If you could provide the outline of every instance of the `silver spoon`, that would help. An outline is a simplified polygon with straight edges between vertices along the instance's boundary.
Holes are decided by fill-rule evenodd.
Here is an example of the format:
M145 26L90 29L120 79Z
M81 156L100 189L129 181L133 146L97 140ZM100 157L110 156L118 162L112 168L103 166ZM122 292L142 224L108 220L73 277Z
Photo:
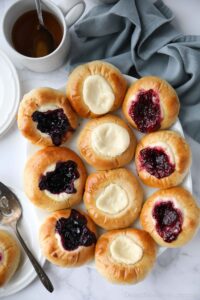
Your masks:
M53 292L54 289L52 284L48 277L31 252L28 248L21 235L18 229L18 223L20 219L22 216L22 208L20 203L16 195L6 186L2 183L0 181L0 223L3 225L7 225L11 226L15 233L32 264L42 283L49 292Z
M55 50L55 45L54 40L52 35L45 25L44 22L42 13L41 0L35 0L36 7L38 19L39 22L37 30L37 34L33 42L33 52L35 57L41 57L47 55Z

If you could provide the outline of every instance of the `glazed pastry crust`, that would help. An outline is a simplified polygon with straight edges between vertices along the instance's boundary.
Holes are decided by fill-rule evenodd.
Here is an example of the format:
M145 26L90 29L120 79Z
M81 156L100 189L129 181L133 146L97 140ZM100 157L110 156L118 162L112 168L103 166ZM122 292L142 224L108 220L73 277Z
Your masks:
M20 249L17 243L10 233L6 231L2 230L0 230L0 253L2 250L3 254L3 259L1 263L0 261L0 287L1 287L7 283L11 278L14 274L19 264L20 258Z
M185 177L188 171L191 164L191 153L190 148L185 139L181 137L179 133L172 131L158 131L144 136L139 142L136 149L135 162L138 174L141 180L147 185L152 187L163 188L167 188L175 186L181 183ZM140 157L140 151L144 148L149 147L154 144L159 142L163 142L169 146L173 154L175 162L175 168L174 172L170 175L166 177L162 178L157 178L149 173L145 169L141 169L140 164L139 155Z
M84 128L82 130L80 134L78 139L77 146L81 155L87 163L91 165L98 170L107 170L117 168L125 165L129 163L132 159L134 155L136 146L136 139L132 131L129 127L123 120L116 116L112 115L107 115L100 118L98 118L88 121ZM129 134L130 139L130 143L128 147L122 154L115 157L110 157L101 155L96 153L93 149L91 143L91 135L93 130L98 126L105 123L113 123L118 125L126 129Z
M185 189L181 187L175 187L173 188L164 190L160 190L154 193L152 196L148 198L143 207L140 217L140 222L144 230L148 232L156 242L158 245L171 248L179 247L183 246L191 240L195 234L199 226L200 216L200 210L193 196ZM182 230L176 239L170 243L165 242L160 236L157 232L155 228L155 221L151 214L155 204L159 199L164 199L168 200L173 199L177 207L182 210L183 218Z
M115 229L124 228L130 226L137 218L141 210L142 203L143 199L143 192L141 187L135 176L129 171L126 169L122 168L118 169L106 171L100 171L89 175L86 182L84 197L84 203L89 214L93 221L98 225L103 228L108 230ZM129 203L127 207L123 210L116 214L110 214L103 211L99 209L96 205L96 199L100 192L104 190L106 186L113 183L122 187L125 191L129 199Z
M84 118L94 118L100 116L92 112L89 108L85 103L83 99L83 86L84 82L88 76L93 75L99 75L103 77L110 85L115 96L114 104L110 110L110 112L117 110L121 105L125 95L127 87L127 83L125 79L121 73L117 68L110 64L106 62L100 61L93 61L86 64L81 65L75 68L70 75L68 79L66 91L67 97L71 104L73 108L77 113L80 116Z
M142 230L130 228L126 229L120 230L114 230L107 232L100 236L97 242L95 252L95 261L96 267L100 274L113 283L124 284L133 284L143 280L152 268L156 259L156 244L148 233ZM131 236L135 241L143 250L143 255L141 259L137 263L133 264L129 264L119 263L113 260L110 253L109 247L110 243L120 234Z
M45 210L50 211L54 211L60 209L68 208L79 203L81 201L85 183L86 177L86 170L81 160L77 154L71 150L67 148L61 147L49 147L38 151L34 155L30 157L26 164L24 172L24 189L27 196L31 201L34 205ZM75 181L76 185L76 193L72 193L69 198L62 201L57 201L48 196L45 192L39 189L39 181L41 176L49 166L58 162L64 162L68 160L71 160L77 163L77 167L80 177Z
M76 267L82 265L90 260L94 258L95 243L88 247L80 246L76 249L72 251L68 251L63 248L59 244L58 240L55 235L55 226L57 221L61 218L68 218L71 213L71 209L66 209L68 210L57 211L50 215L46 219L40 228L39 237L41 247L43 255L52 263L62 267ZM80 213L86 217L87 221L87 225L88 229L96 234L96 228L94 224L88 216L88 215L83 212L79 210Z
M46 134L40 132L37 128L37 123L32 120L32 114L40 107L44 105L54 105L59 107L57 108L62 108L64 112L67 117L71 127L75 130L78 125L78 121L76 113L73 110L65 95L61 92L57 90L50 88L39 88L33 90L26 94L24 96L20 104L18 112L18 127L21 132L25 138L27 138L30 142L39 146L54 146L50 136ZM74 131L67 131L65 135L64 135L62 139L62 143L66 142L72 135Z
M163 118L161 122L161 126L160 129L166 129L170 127L176 120L179 113L180 106L179 99L176 92L170 84L166 81L158 77L152 76L145 76L133 83L129 88L126 94L123 104L122 108L124 115L129 123L135 128L137 129L137 126L134 121L130 116L128 112L129 112L129 108L134 97L140 90L147 90L152 89L158 92L160 101L161 110L163 114Z

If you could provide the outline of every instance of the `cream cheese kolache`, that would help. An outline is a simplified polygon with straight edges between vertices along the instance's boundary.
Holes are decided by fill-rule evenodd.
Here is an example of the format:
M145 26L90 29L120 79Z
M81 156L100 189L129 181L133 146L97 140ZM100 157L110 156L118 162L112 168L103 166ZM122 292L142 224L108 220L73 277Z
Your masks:
M67 97L76 113L84 118L95 118L113 111L117 110L121 105L125 95L127 87L127 83L126 80L118 69L114 66L110 64L103 61L93 61L79 66L74 69L69 76L67 83L66 91Z
M138 282L144 279L153 267L156 259L156 245L154 241L149 234L145 231L138 229L130 228L125 229L117 230L112 230L101 235L97 242L95 250L95 264L98 272L105 277L105 278L113 283L124 284L133 284Z
M138 217L141 210L143 199L143 191L138 181L134 175L128 170L124 168L114 169L115 170L102 171L96 172L89 175L86 181L84 197L84 203L89 214L93 221L101 227L108 230L114 229L125 228L132 225L133 223Z
M123 120L116 116L112 115L107 115L102 117L90 120L87 123L81 131L78 139L77 146L79 150L81 156L85 159L87 163L91 165L98 170L107 170L117 168L129 163L132 159L135 153L136 141L134 134L127 124Z
M76 113L73 110L65 95L61 91L50 88L37 88L24 95L19 107L18 114L18 127L21 132L30 142L39 146L59 146L65 142L71 137L78 125L78 121Z

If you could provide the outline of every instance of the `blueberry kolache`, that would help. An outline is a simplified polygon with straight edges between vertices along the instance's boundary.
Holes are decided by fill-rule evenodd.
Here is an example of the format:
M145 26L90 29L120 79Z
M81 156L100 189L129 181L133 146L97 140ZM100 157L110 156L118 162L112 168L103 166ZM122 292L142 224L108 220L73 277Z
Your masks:
M53 214L49 215L41 226L39 235L41 248L44 256L51 262L62 267L74 267L82 265L92 259L94 255L94 252L97 239L96 230L95 224L92 221L87 214L81 211L73 209L67 209L54 212Z
M79 203L82 198L86 177L86 170L83 163L77 154L68 148L60 147L47 147L37 152L32 156L29 159L26 164L24 172L24 187L26 195L32 202L36 206L45 210L52 211L60 209L68 208Z
M18 112L18 127L21 132L30 142L39 146L59 146L67 141L71 137L78 125L78 121L76 113L73 110L65 95L61 92L57 90L49 88L39 88L33 90L26 94L24 96L20 104Z
M148 133L156 131L160 129L166 129L170 127L176 120L179 112L180 106L179 100L177 95L175 91L170 84L166 81L160 78L153 76L145 76L132 84L129 88L126 94L123 104L122 108L124 115L129 123L135 128L144 133Z
M160 190L156 192L146 200L142 209L140 217L140 222L144 230L148 232L157 243L161 246L173 248L174 247L180 247L186 244L192 239L196 232L199 226L200 216L200 210L194 197L185 189L181 187L172 187L174 188Z
M145 135L139 142L136 149L135 160L136 168L139 176L142 181L147 185L152 187L163 188L167 188L175 186L181 183L184 179L189 169L191 162L191 153L189 145L186 141L180 134L173 131L166 130L166 131L163 130Z

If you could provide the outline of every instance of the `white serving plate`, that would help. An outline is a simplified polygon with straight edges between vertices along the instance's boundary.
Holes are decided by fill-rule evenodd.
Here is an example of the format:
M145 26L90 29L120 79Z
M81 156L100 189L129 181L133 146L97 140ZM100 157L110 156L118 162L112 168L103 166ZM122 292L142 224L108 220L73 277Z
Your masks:
M0 49L0 64L1 68L0 77L0 136L2 136L10 127L13 123L15 119L20 99L20 87L18 75L16 70L14 66L8 57Z
M63 145L67 147L68 147L78 154L79 156L79 153L76 146L77 139L81 130L88 121L87 119L80 119L80 125L76 130L70 141ZM127 168L134 173L135 176L137 177L141 184L143 188L144 192L144 199L147 199L153 192L157 190L157 189L149 187L145 185L140 181L136 171L135 165L133 161L131 161L131 163L125 166ZM44 220L49 214L48 212L41 210L36 207L34 207L37 217L39 223L42 223ZM184 187L192 193L192 186L191 173L189 172L184 181L182 184L183 188ZM27 143L27 157L29 157L33 154L38 150L40 149L39 147L31 144L32 143ZM183 131L179 120L176 121L176 123L169 129L179 132L183 137L184 135ZM135 81L138 79L125 75L124 75L129 85ZM90 166L85 162L84 164L85 164L88 174L96 171L94 168ZM134 129L132 129L138 141L144 134L141 133ZM114 113L114 114L124 119L121 109ZM158 254L159 255L163 253L163 252L167 249L163 247L159 247ZM138 221L133 224L133 227L140 228L141 228L139 223ZM79 205L77 207L85 210L83 203ZM63 87L59 89L62 91L65 92L65 87ZM86 264L89 266L93 266L95 264L91 263ZM99 233L104 232L100 228Z
M39 245L38 236L39 223L36 216L36 213L26 196L20 191L16 189L11 189L17 196L22 206L23 210L23 215L19 225L19 230L21 234L27 245L34 255L37 260L42 267L45 262L44 256L43 258ZM21 249L21 257L18 269L14 275L11 279L4 287L0 288L0 298L14 294L24 288L32 282L36 278L36 273L22 247L20 245ZM3 229L12 233L15 238L14 232L8 226L4 226L0 225L0 229Z

